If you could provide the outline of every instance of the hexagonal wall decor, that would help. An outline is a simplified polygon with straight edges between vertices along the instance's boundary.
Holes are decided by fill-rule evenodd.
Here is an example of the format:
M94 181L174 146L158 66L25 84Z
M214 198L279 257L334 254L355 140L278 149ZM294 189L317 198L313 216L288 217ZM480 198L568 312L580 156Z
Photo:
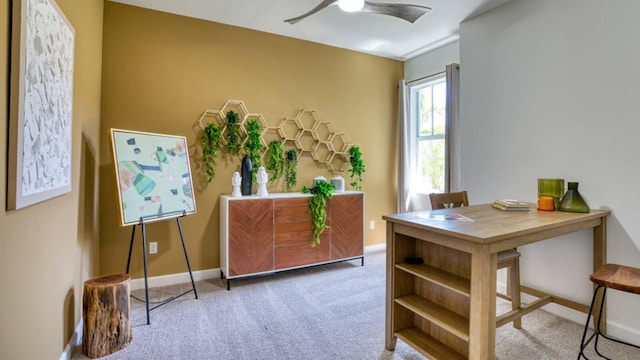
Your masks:
M322 122L316 111L303 109L293 118L285 118L276 126L270 126L262 114L249 112L243 101L235 100L228 100L220 110L206 110L198 121L199 128L203 130L207 123L214 122L220 126L224 136L226 132L226 113L232 110L237 113L241 123L241 144L245 141L247 136L246 123L251 119L257 120L261 127L261 132L264 149L260 156L264 158L269 143L274 140L282 140L286 148L295 148L299 158L303 152L309 153L314 160L324 164L330 172L345 172L349 166L348 149L353 146L346 134L337 132L331 122ZM223 138L223 143L227 143Z
M330 122L324 122L326 123L317 122L313 132L315 140L330 142L335 134L336 132L333 126Z

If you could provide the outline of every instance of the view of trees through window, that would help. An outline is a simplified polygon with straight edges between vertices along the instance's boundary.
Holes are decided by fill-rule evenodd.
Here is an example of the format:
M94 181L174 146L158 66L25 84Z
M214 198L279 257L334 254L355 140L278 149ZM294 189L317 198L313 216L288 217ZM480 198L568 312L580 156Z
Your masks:
M413 89L415 102L414 108L416 112L415 117L417 121L417 146L416 183L413 191L425 193L445 192L445 135L446 131L445 120L446 96L446 81L444 77Z

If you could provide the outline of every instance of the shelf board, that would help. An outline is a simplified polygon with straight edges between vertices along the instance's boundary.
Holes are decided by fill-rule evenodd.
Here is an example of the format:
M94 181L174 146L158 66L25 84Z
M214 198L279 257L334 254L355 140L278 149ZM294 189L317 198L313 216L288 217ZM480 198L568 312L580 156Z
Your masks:
M457 352L415 327L411 327L399 331L395 333L397 337L432 360L462 360L467 358Z
M413 294L394 299L396 303L411 311L465 341L469 342L469 320L435 303L417 295Z
M460 294L467 297L470 297L470 280L439 269L425 264L414 264L401 263L396 264L396 268L414 275Z

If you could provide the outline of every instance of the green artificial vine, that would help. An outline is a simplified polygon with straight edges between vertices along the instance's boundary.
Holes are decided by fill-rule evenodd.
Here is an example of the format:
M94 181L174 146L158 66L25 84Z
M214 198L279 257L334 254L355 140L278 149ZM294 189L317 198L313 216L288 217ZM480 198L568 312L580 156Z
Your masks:
M221 146L221 130L219 126L215 124L210 123L206 125L200 138L200 143L202 148L203 162L207 178L207 182L211 182L215 176L216 157L217 157Z
M365 165L362 159L362 154L358 146L354 146L349 149L350 161L351 168L349 170L352 181L350 184L355 190L360 191L361 189L361 184L363 180L362 175L365 171Z
M237 113L233 111L228 111L226 115L227 127L226 131L227 149L228 153L234 155L238 155L240 151L241 147L240 138L241 138L239 118Z
M272 175L268 182L272 182L282 177L285 169L285 159L284 144L282 140L274 140L269 143L268 147L269 153L269 157L266 169L272 172Z
M286 184L286 191L291 191L296 188L297 182L297 154L294 148L286 151L285 156L285 163L284 168Z
M251 119L247 121L247 139L245 140L244 147L245 150L251 160L252 164L252 175L254 180L259 167L262 166L261 161L261 152L264 147L262 143L261 130L261 125L257 120Z
M308 202L308 210L312 217L312 232L313 236L311 246L316 247L320 242L320 236L328 226L326 224L326 220L327 216L326 211L326 200L332 198L335 185L323 181L317 183L312 188L304 187L303 186L302 193L310 193L312 195Z

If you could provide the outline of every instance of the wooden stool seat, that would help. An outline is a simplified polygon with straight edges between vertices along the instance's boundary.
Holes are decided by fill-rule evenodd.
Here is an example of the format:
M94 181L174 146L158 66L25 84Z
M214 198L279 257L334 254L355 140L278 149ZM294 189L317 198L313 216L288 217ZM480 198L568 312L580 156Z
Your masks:
M636 294L640 294L640 269L632 267L614 264L604 264L597 271L590 276L591 281L598 285L613 289Z
M598 350L598 338L602 337L608 340L636 348L640 348L640 346L609 337L601 332L601 326L602 314L604 307L607 289L613 289L629 293L640 294L640 268L614 264L605 264L600 267L590 276L590 280L596 285L582 338L578 356L578 360L583 358L588 360L584 353L586 347L595 337L594 348L595 352L601 357L608 358ZM596 327L594 332L587 340L587 335L589 324L589 319L593 313L593 309L597 299L599 290L601 292L600 303L600 308L598 314Z

